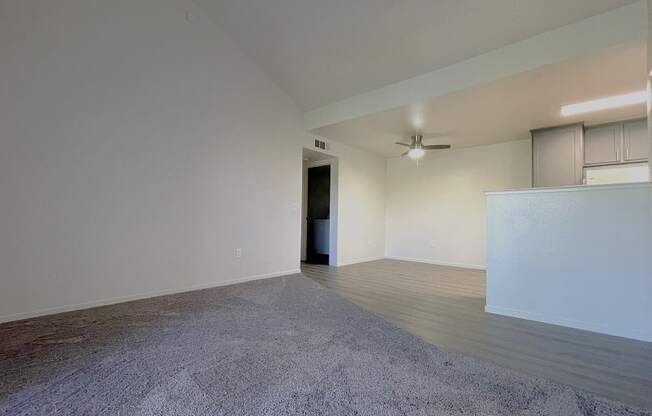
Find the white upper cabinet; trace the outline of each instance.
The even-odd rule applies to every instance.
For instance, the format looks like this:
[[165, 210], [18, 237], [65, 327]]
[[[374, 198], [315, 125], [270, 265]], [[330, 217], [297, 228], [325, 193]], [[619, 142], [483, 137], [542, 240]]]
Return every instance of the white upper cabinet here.
[[586, 128], [584, 138], [584, 144], [585, 148], [584, 155], [584, 165], [591, 165], [613, 163], [617, 163], [621, 161], [622, 124], [618, 123], [594, 127], [590, 127]]
[[648, 136], [647, 121], [645, 119], [626, 122], [623, 125], [623, 135], [624, 161], [628, 162], [639, 161], [643, 161], [649, 159], [650, 144], [650, 140]]

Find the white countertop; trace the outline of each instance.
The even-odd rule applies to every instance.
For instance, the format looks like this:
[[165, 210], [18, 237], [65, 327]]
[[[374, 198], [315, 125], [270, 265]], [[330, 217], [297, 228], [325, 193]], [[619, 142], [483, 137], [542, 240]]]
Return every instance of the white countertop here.
[[512, 194], [535, 193], [567, 192], [587, 191], [591, 191], [615, 189], [635, 189], [648, 187], [652, 189], [652, 182], [643, 182], [639, 183], [618, 184], [596, 185], [581, 185], [557, 187], [529, 188], [512, 189], [491, 191], [485, 191], [485, 195], [489, 196], [494, 195]]

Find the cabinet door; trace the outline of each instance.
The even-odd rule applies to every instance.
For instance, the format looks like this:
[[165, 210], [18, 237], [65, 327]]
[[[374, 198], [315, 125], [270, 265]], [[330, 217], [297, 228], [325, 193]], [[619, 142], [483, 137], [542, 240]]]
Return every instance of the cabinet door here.
[[617, 163], [621, 161], [622, 124], [611, 124], [597, 127], [591, 127], [586, 129], [584, 135], [584, 164], [589, 165], [613, 163]]
[[532, 132], [533, 142], [533, 187], [549, 187], [573, 185], [578, 185], [582, 183], [583, 167], [583, 125], [574, 126], [534, 131]]
[[647, 120], [643, 119], [644, 120], [637, 120], [624, 123], [624, 161], [641, 161], [649, 159], [650, 140], [648, 136], [647, 124]]

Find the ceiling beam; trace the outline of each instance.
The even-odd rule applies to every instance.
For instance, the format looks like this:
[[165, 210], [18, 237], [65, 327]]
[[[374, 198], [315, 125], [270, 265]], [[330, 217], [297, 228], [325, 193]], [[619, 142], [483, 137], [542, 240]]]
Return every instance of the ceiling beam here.
[[447, 94], [535, 69], [548, 64], [557, 63], [586, 53], [636, 40], [645, 40], [647, 36], [647, 12], [644, 2], [636, 3], [559, 28], [428, 73], [336, 102], [308, 112], [304, 113], [304, 124], [307, 129], [311, 130], [374, 113], [408, 105], [417, 104], [429, 98]]

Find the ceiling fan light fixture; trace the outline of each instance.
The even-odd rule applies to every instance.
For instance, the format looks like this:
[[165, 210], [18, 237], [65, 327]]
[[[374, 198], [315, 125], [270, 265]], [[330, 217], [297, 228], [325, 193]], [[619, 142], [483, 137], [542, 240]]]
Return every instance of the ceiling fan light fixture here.
[[408, 151], [408, 157], [415, 160], [422, 158], [425, 154], [425, 152], [423, 149], [419, 148], [413, 148]]

